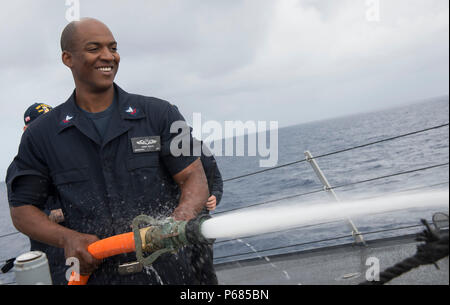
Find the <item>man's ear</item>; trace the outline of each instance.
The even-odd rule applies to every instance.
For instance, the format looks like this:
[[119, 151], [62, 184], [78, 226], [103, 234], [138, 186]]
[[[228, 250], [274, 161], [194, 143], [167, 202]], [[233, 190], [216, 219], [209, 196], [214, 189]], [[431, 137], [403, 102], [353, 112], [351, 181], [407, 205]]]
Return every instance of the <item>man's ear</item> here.
[[71, 53], [67, 51], [63, 51], [62, 54], [62, 61], [67, 67], [72, 68], [73, 65], [72, 60], [73, 58]]

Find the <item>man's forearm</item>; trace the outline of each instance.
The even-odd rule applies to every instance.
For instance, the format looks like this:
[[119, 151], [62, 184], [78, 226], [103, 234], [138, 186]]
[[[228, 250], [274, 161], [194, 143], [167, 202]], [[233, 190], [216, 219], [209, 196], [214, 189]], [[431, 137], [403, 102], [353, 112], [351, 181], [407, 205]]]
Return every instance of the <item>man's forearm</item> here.
[[31, 205], [17, 207], [11, 207], [11, 214], [13, 223], [18, 230], [35, 240], [60, 248], [64, 248], [66, 258], [71, 257], [77, 257], [80, 261], [80, 270], [81, 274], [89, 274], [95, 270], [101, 262], [93, 257], [87, 250], [88, 245], [98, 241], [98, 237], [94, 235], [85, 234], [74, 231], [51, 221], [46, 214], [37, 208]]
[[51, 221], [48, 216], [36, 207], [32, 205], [24, 205], [26, 206], [15, 207], [11, 207], [10, 212], [14, 226], [21, 232], [33, 239], [50, 245], [56, 247], [63, 248], [65, 240], [70, 233], [74, 233], [76, 232]]
[[209, 195], [206, 177], [200, 160], [197, 160], [190, 166], [179, 174], [174, 177], [181, 190], [181, 195], [178, 207], [174, 211], [172, 216], [177, 220], [188, 220], [194, 218], [204, 207]]

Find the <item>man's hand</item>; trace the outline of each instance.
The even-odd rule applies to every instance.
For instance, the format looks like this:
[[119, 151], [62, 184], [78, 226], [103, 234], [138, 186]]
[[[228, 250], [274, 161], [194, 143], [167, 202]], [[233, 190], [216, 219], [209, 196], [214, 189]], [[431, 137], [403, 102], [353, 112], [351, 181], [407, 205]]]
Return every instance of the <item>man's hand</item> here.
[[97, 269], [99, 265], [102, 261], [94, 258], [88, 251], [87, 249], [89, 245], [99, 240], [97, 236], [93, 235], [80, 233], [73, 231], [64, 237], [64, 247], [65, 255], [66, 259], [70, 257], [75, 257], [79, 260], [80, 266], [80, 275], [88, 275]]
[[217, 201], [215, 196], [213, 195], [211, 195], [208, 199], [207, 203], [206, 204], [207, 209], [210, 211], [212, 211], [216, 209]]

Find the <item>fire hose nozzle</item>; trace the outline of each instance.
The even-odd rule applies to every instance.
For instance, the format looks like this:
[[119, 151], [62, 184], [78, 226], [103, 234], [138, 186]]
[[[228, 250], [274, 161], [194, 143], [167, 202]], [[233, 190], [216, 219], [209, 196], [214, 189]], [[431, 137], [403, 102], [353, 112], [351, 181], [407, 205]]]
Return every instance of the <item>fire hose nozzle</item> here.
[[202, 224], [207, 220], [211, 219], [212, 217], [208, 214], [202, 214], [193, 219], [188, 221], [186, 225], [186, 231], [185, 229], [186, 238], [190, 244], [213, 244], [215, 241], [215, 239], [211, 239], [204, 237], [204, 236], [201, 231]]
[[[205, 238], [201, 232], [202, 223], [212, 217], [207, 214], [203, 214], [189, 221], [176, 221], [172, 218], [168, 218], [163, 220], [158, 220], [152, 217], [144, 215], [138, 215], [133, 221], [133, 225], [134, 239], [136, 247], [136, 256], [138, 261], [144, 266], [149, 266], [160, 256], [165, 253], [176, 253], [182, 246], [193, 244], [212, 244], [215, 240]], [[151, 252], [150, 256], [144, 257], [144, 252]], [[143, 225], [147, 225], [145, 228], [139, 228]]]
[[[172, 218], [167, 218], [163, 220], [158, 220], [152, 217], [144, 215], [137, 216], [132, 222], [133, 232], [125, 233], [114, 236], [95, 242], [88, 246], [88, 250], [96, 259], [104, 259], [118, 254], [131, 252], [135, 251], [138, 262], [143, 266], [149, 266], [160, 256], [165, 253], [176, 253], [182, 246], [193, 244], [211, 244], [216, 240], [205, 238], [201, 232], [201, 227], [204, 221], [209, 220], [210, 216], [205, 213], [189, 221], [176, 221]], [[73, 271], [68, 285], [85, 285], [89, 279], [88, 275], [80, 275]], [[144, 252], [151, 252], [150, 256], [144, 257]], [[130, 264], [126, 264], [125, 268], [131, 268]]]

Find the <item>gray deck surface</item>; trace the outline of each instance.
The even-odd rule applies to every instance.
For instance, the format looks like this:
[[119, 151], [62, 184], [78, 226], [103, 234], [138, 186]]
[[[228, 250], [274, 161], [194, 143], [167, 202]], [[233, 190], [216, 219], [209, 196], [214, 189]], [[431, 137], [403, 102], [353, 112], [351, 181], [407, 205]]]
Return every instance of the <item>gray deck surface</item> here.
[[[342, 285], [354, 285], [366, 280], [366, 273], [371, 264], [366, 265], [366, 260], [370, 257], [376, 257], [379, 261], [381, 272], [416, 253], [416, 247], [418, 243], [414, 240], [414, 236], [402, 236], [402, 237], [370, 241], [366, 247], [347, 245], [323, 248], [309, 251], [271, 256], [268, 257], [268, 261], [264, 258], [258, 258], [220, 264], [216, 264], [216, 271], [220, 284], [229, 285]], [[449, 265], [448, 256], [438, 262], [439, 270], [432, 265], [422, 266], [411, 271], [387, 283], [399, 285], [405, 284], [424, 285], [449, 284]]]

